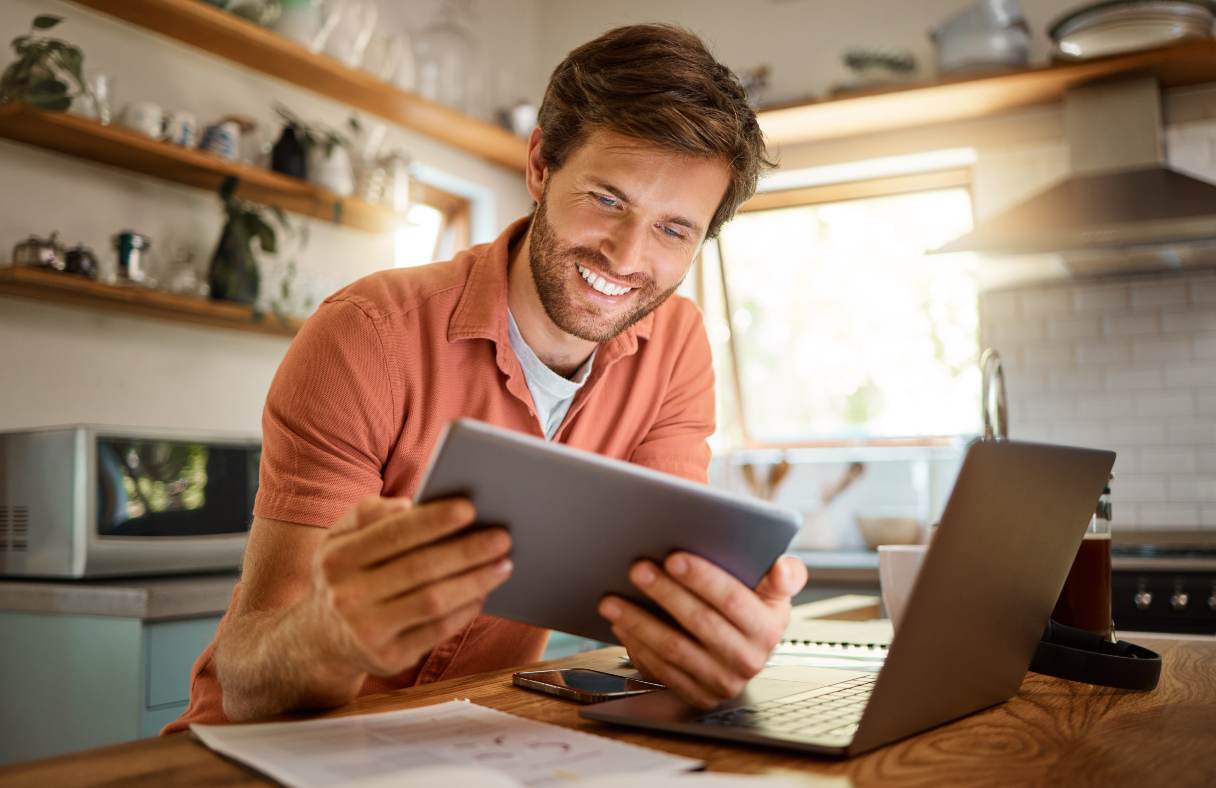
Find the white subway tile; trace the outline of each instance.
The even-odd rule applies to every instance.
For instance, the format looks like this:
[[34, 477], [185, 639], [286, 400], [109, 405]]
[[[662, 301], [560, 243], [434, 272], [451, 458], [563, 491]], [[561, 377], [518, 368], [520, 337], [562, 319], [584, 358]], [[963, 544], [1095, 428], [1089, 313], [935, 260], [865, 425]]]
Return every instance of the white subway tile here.
[[1112, 529], [1138, 527], [1140, 523], [1138, 505], [1131, 503], [1118, 502], [1113, 505], [1112, 514]]
[[1108, 336], [1131, 336], [1156, 334], [1160, 332], [1161, 322], [1160, 314], [1154, 312], [1147, 313], [1130, 313], [1104, 316], [1103, 323], [1104, 333]]
[[1194, 473], [1198, 471], [1197, 462], [1198, 450], [1194, 448], [1157, 447], [1153, 448], [1144, 448], [1139, 451], [1140, 465], [1141, 472], [1165, 474], [1172, 473]]
[[1143, 502], [1164, 502], [1168, 500], [1166, 496], [1166, 476], [1135, 474], [1126, 474], [1116, 479], [1112, 486], [1112, 490], [1119, 498]]
[[1072, 293], [1072, 305], [1075, 312], [1106, 312], [1126, 309], [1129, 304], [1129, 288], [1124, 284], [1116, 285], [1090, 285], [1077, 287]]
[[1126, 394], [1098, 394], [1082, 394], [1078, 396], [1076, 408], [1079, 415], [1092, 419], [1114, 419], [1124, 417], [1131, 417], [1137, 414], [1136, 398], [1132, 395]]
[[1089, 366], [1128, 363], [1131, 359], [1131, 344], [1126, 341], [1116, 341], [1109, 340], [1101, 342], [1079, 342], [1076, 349], [1076, 359], [1078, 364], [1082, 366]]
[[1164, 377], [1160, 369], [1148, 367], [1123, 367], [1106, 370], [1106, 381], [1108, 389], [1112, 391], [1118, 391], [1148, 389], [1159, 389], [1163, 387]]
[[992, 321], [982, 334], [982, 344], [986, 347], [994, 347], [1001, 352], [1005, 352], [1009, 349], [1031, 342], [1044, 339], [1047, 335], [1044, 320], [1032, 318], [1019, 318], [1015, 319]]
[[1020, 313], [1025, 315], [1044, 314], [1050, 314], [1055, 316], [1066, 315], [1070, 313], [1072, 303], [1069, 291], [1065, 288], [1053, 288], [1049, 289], [1038, 289], [1019, 292], [1019, 305]]
[[[1076, 404], [1072, 397], [1068, 397], [1039, 395], [1022, 400], [1016, 403], [1017, 410], [1025, 414], [1027, 418], [1035, 420], [1058, 420], [1071, 419], [1076, 413]], [[1015, 404], [1010, 404], [1012, 410]]]
[[1019, 301], [1018, 293], [1014, 291], [997, 291], [981, 294], [979, 301], [979, 313], [985, 318], [1001, 318], [1016, 317], [1019, 313], [1018, 305]]
[[1166, 282], [1147, 280], [1135, 283], [1131, 288], [1131, 303], [1134, 308], [1157, 306], [1166, 306], [1187, 304], [1188, 298], [1186, 283], [1172, 280]]
[[1204, 279], [1197, 279], [1190, 282], [1190, 303], [1195, 304], [1216, 304], [1216, 278], [1206, 278]]
[[1216, 332], [1210, 333], [1201, 333], [1197, 334], [1192, 337], [1192, 350], [1194, 358], [1198, 360], [1216, 360]]
[[1089, 393], [1102, 391], [1105, 386], [1105, 374], [1103, 368], [1071, 369], [1052, 369], [1046, 371], [1048, 390], [1059, 392], [1084, 392]]
[[1160, 445], [1167, 442], [1167, 428], [1161, 424], [1130, 422], [1109, 425], [1107, 429], [1107, 435], [1112, 444], [1140, 447]]
[[1166, 442], [1172, 445], [1206, 445], [1216, 444], [1216, 420], [1206, 419], [1197, 421], [1176, 420], [1165, 426]]
[[1175, 364], [1165, 367], [1165, 377], [1166, 385], [1171, 388], [1186, 387], [1216, 387], [1216, 363], [1208, 364]]
[[1189, 333], [1211, 331], [1216, 331], [1216, 309], [1208, 309], [1206, 310], [1193, 310], [1174, 312], [1165, 312], [1162, 316], [1164, 331], [1168, 332]]
[[1071, 367], [1073, 363], [1073, 349], [1070, 343], [1064, 342], [1058, 342], [1050, 345], [1038, 345], [1024, 347], [1020, 354], [1021, 361], [1027, 367]]
[[1197, 416], [1216, 416], [1216, 390], [1200, 390], [1195, 392], [1196, 412]]
[[1157, 392], [1136, 394], [1137, 415], [1162, 420], [1171, 417], [1183, 416], [1188, 417], [1195, 415], [1194, 397], [1188, 392]]
[[1210, 473], [1216, 473], [1216, 447], [1199, 447], [1197, 450], [1197, 464], [1196, 468], [1199, 472]]
[[1138, 511], [1139, 527], [1146, 528], [1198, 527], [1200, 523], [1200, 514], [1198, 505], [1176, 504], [1142, 504]]
[[1167, 480], [1167, 491], [1168, 499], [1172, 502], [1189, 502], [1193, 501], [1209, 503], [1216, 503], [1216, 475], [1174, 475]]
[[1192, 346], [1190, 340], [1183, 338], [1144, 340], [1135, 340], [1132, 344], [1132, 360], [1138, 362], [1163, 363], [1181, 361], [1190, 361], [1192, 356]]
[[1101, 336], [1102, 328], [1100, 318], [1096, 316], [1085, 316], [1087, 317], [1067, 318], [1060, 319], [1052, 318], [1047, 320], [1047, 333], [1049, 337], [1056, 339], [1087, 339]]
[[1007, 368], [1005, 373], [1007, 392], [1011, 398], [1041, 393], [1047, 389], [1047, 371], [1042, 369], [1019, 368], [1015, 369]]
[[1119, 448], [1107, 445], [1108, 446], [1101, 447], [1116, 452], [1116, 460], [1112, 472], [1118, 480], [1123, 474], [1131, 473], [1135, 473], [1139, 471], [1139, 449]]
[[1201, 527], [1209, 529], [1216, 528], [1216, 506], [1207, 506], [1202, 506], [1200, 515], [1201, 519]]
[[1016, 412], [1010, 412], [1009, 417], [1010, 435], [1019, 440], [1046, 442], [1054, 442], [1053, 437], [1058, 425], [1052, 422], [1026, 420]]

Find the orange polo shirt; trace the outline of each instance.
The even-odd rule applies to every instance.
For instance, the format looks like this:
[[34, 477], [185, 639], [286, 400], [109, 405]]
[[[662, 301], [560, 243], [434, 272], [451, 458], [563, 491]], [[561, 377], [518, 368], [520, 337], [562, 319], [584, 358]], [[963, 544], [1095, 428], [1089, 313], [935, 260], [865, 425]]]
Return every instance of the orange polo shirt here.
[[[325, 300], [293, 341], [273, 380], [264, 409], [260, 484], [253, 512], [257, 517], [327, 528], [364, 496], [413, 496], [443, 427], [453, 419], [466, 416], [543, 438], [524, 374], [509, 342], [507, 324], [509, 249], [527, 230], [527, 218], [509, 226], [493, 243], [474, 247], [448, 261], [415, 268], [383, 271], [363, 278]], [[710, 455], [707, 439], [714, 429], [713, 376], [709, 344], [696, 306], [676, 296], [597, 350], [590, 376], [576, 395], [554, 441], [705, 483]], [[548, 631], [489, 616], [480, 616], [459, 634], [436, 647], [415, 666], [391, 678], [368, 677], [359, 694], [379, 693], [427, 682], [533, 662], [542, 655]], [[225, 722], [213, 659], [214, 641], [194, 663], [188, 710], [162, 732], [179, 731], [194, 722]], [[232, 613], [241, 588], [238, 583], [225, 618]]]

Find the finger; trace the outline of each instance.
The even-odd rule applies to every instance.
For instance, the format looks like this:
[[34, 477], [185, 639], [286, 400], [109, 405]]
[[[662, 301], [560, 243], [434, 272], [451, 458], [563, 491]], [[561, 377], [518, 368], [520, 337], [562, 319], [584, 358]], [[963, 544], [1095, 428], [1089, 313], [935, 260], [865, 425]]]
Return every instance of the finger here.
[[331, 526], [331, 533], [337, 533], [356, 530], [372, 522], [402, 511], [411, 505], [410, 499], [405, 497], [391, 498], [376, 496], [370, 496], [362, 499], [350, 510]]
[[665, 610], [721, 662], [740, 675], [752, 677], [762, 669], [767, 658], [767, 653], [747, 639], [744, 634], [697, 595], [682, 586], [649, 561], [640, 561], [630, 570], [630, 579], [645, 594]]
[[511, 546], [510, 536], [504, 528], [491, 528], [455, 536], [405, 553], [380, 564], [367, 571], [363, 593], [369, 603], [379, 602], [505, 557]]
[[601, 601], [600, 613], [633, 642], [642, 645], [661, 657], [663, 664], [676, 667], [689, 676], [705, 693], [721, 699], [732, 697], [742, 690], [746, 679], [715, 660], [713, 656], [687, 636], [638, 607], [618, 597], [610, 596]]
[[808, 581], [808, 574], [805, 564], [798, 557], [786, 555], [779, 558], [761, 581], [756, 590], [756, 594], [766, 601], [775, 602], [784, 602], [802, 590]]
[[368, 673], [379, 676], [389, 676], [394, 675], [416, 664], [421, 657], [433, 648], [458, 634], [478, 616], [481, 610], [481, 602], [474, 602], [453, 610], [445, 617], [419, 625], [400, 634], [395, 638], [383, 665], [368, 666]]
[[461, 607], [475, 602], [479, 604], [490, 592], [508, 579], [513, 568], [512, 562], [505, 558], [491, 564], [427, 585], [376, 606], [375, 612], [378, 620], [395, 623], [397, 633], [445, 618]]
[[771, 638], [768, 608], [755, 592], [729, 573], [707, 560], [687, 552], [675, 552], [668, 556], [664, 563], [664, 568], [677, 582], [694, 592], [749, 638], [767, 640]]
[[706, 710], [713, 708], [720, 703], [720, 699], [702, 689], [695, 680], [679, 668], [665, 661], [649, 647], [628, 633], [613, 626], [613, 632], [628, 651], [630, 659], [643, 675], [664, 685], [683, 701], [695, 707]]
[[475, 509], [467, 499], [453, 498], [417, 506], [390, 515], [348, 534], [339, 535], [337, 544], [332, 548], [337, 554], [333, 559], [361, 567], [370, 567], [415, 548], [438, 541], [472, 524], [475, 518]]

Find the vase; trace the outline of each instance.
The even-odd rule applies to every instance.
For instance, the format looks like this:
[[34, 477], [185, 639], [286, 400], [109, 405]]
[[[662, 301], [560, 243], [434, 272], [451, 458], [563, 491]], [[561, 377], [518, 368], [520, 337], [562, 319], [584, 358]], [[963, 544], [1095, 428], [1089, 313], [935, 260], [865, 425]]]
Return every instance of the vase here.
[[209, 292], [212, 299], [252, 305], [256, 302], [260, 288], [260, 271], [248, 243], [235, 228], [232, 221], [228, 221], [225, 225], [210, 264], [208, 275]]
[[310, 181], [316, 185], [326, 189], [341, 197], [349, 197], [354, 193], [355, 187], [353, 168], [350, 154], [344, 146], [340, 145], [329, 146], [328, 152], [325, 144], [313, 144], [309, 150], [307, 168]]
[[286, 125], [283, 129], [271, 152], [271, 170], [293, 177], [307, 180], [308, 176], [307, 159], [305, 149], [294, 126]]

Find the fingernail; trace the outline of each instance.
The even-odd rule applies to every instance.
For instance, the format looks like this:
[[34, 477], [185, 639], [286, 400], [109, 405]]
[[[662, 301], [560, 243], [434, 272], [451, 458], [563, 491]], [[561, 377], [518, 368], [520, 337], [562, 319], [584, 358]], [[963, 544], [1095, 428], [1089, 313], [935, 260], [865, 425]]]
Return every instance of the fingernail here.
[[688, 561], [684, 556], [677, 554], [668, 561], [668, 569], [673, 575], [682, 576], [688, 571]]
[[619, 605], [614, 600], [604, 600], [600, 605], [599, 611], [601, 615], [611, 621], [615, 621], [620, 616], [621, 610]]
[[634, 568], [633, 575], [634, 582], [643, 586], [647, 586], [653, 583], [656, 579], [656, 575], [654, 571], [648, 563], [641, 563]]
[[501, 575], [507, 575], [511, 573], [513, 569], [513, 562], [509, 559], [503, 559], [496, 564], [494, 568], [495, 572]]

